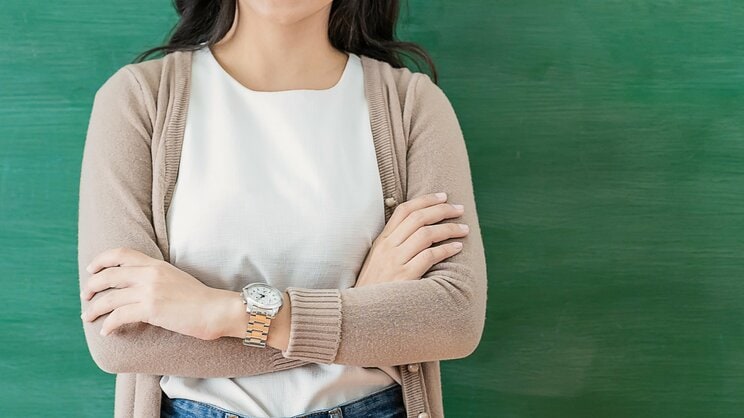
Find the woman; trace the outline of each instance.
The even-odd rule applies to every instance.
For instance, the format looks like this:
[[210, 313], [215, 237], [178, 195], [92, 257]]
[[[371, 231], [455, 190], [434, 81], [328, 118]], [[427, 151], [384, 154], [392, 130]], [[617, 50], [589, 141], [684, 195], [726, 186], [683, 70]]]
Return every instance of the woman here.
[[[181, 18], [168, 44], [149, 51], [111, 76], [96, 93], [87, 135], [80, 180], [79, 251], [82, 316], [88, 347], [99, 368], [117, 374], [115, 416], [326, 417], [442, 417], [439, 360], [468, 356], [479, 343], [485, 316], [486, 269], [466, 150], [454, 111], [442, 91], [426, 74], [408, 71], [400, 62], [400, 51], [411, 51], [431, 60], [418, 46], [393, 40], [398, 1], [300, 1], [296, 2], [183, 0], [176, 3]], [[166, 56], [145, 62], [142, 58], [159, 49]]]

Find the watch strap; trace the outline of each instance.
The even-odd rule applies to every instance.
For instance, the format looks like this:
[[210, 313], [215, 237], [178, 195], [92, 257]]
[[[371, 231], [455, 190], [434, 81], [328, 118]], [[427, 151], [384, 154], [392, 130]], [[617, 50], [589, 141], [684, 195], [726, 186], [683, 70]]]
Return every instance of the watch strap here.
[[257, 310], [252, 307], [249, 311], [249, 319], [246, 331], [246, 335], [243, 340], [243, 345], [264, 348], [265, 348], [271, 321], [274, 317], [273, 315], [269, 315], [265, 312]]

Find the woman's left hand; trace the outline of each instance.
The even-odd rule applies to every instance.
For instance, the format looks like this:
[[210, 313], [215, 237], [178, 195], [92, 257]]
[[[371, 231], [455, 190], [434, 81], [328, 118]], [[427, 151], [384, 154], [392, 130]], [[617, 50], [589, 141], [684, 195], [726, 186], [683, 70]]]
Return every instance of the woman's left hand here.
[[238, 292], [209, 287], [194, 277], [165, 261], [150, 257], [137, 250], [123, 247], [104, 251], [97, 255], [86, 269], [92, 274], [81, 293], [81, 299], [90, 300], [96, 293], [114, 288], [90, 304], [81, 317], [86, 321], [93, 321], [101, 315], [111, 313], [103, 322], [101, 334], [106, 335], [125, 323], [144, 322], [204, 340], [212, 340], [225, 335], [226, 318], [236, 313], [236, 306], [242, 303]]

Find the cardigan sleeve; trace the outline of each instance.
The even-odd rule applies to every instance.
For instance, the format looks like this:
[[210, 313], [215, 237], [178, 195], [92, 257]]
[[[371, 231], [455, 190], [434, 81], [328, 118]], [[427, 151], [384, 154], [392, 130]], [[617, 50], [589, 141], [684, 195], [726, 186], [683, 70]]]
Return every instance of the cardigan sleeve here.
[[407, 98], [403, 115], [409, 115], [407, 154], [407, 200], [423, 194], [444, 191], [448, 193], [448, 202], [464, 204], [465, 210], [461, 217], [446, 219], [442, 222], [459, 222], [468, 224], [471, 230], [467, 236], [455, 239], [463, 242], [462, 251], [434, 265], [418, 280], [388, 282], [359, 288], [329, 289], [287, 288], [291, 303], [291, 318], [289, 344], [283, 352], [284, 357], [318, 362], [368, 366], [395, 365], [466, 357], [475, 350], [481, 338], [485, 321], [487, 280], [486, 261], [476, 207], [467, 152], [462, 132], [452, 105], [441, 89], [425, 73], [416, 73], [412, 98]]
[[[165, 259], [156, 242], [152, 218], [152, 185], [153, 179], [151, 146], [152, 124], [145, 102], [141, 86], [134, 73], [125, 66], [112, 75], [95, 93], [84, 146], [79, 186], [78, 241], [78, 262], [80, 291], [91, 276], [84, 268], [99, 253], [109, 248], [130, 247], [159, 260]], [[90, 354], [99, 368], [110, 373], [138, 373], [195, 377], [232, 377], [254, 375], [300, 366], [308, 362], [283, 358], [280, 350], [269, 347], [265, 349], [244, 346], [240, 338], [224, 337], [213, 340], [203, 340], [142, 322], [122, 325], [114, 332], [105, 337], [98, 334], [108, 313], [91, 322], [83, 321], [84, 334]], [[90, 301], [81, 300], [82, 310], [112, 289], [97, 293]]]

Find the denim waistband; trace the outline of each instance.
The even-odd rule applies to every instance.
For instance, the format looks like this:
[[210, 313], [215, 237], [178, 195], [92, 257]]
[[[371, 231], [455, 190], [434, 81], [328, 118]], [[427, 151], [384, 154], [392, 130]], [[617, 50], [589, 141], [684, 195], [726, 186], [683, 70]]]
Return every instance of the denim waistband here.
[[[331, 408], [312, 411], [304, 414], [293, 416], [289, 418], [351, 418], [372, 416], [390, 418], [406, 418], [406, 413], [404, 405], [401, 384], [396, 383], [358, 399], [343, 403]], [[252, 416], [243, 415], [207, 403], [181, 398], [170, 399], [163, 392], [161, 404], [161, 418], [256, 418]]]

